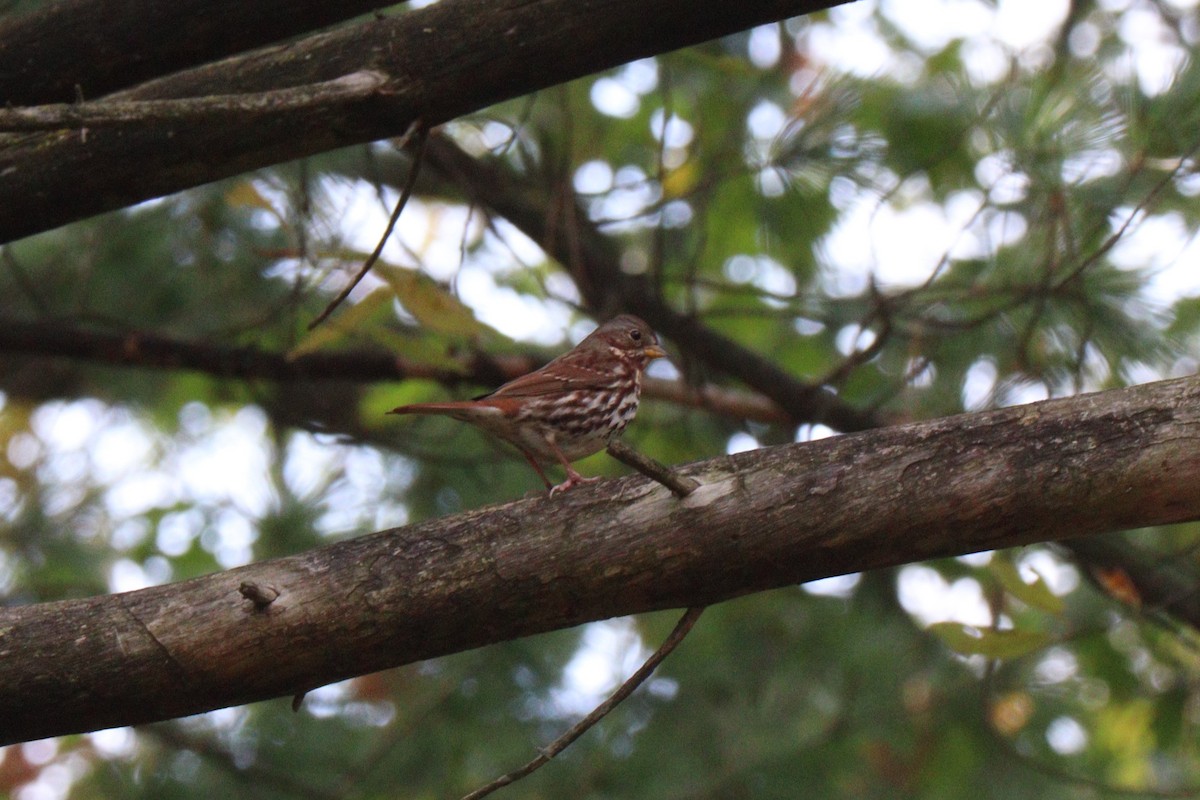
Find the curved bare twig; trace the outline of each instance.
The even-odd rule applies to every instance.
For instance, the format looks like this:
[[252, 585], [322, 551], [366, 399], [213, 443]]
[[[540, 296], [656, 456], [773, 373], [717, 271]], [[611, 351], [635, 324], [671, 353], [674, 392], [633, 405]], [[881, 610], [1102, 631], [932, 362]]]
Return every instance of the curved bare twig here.
[[335, 309], [345, 300], [366, 275], [379, 258], [413, 192], [423, 158], [428, 131], [420, 119], [412, 123], [398, 144], [398, 149], [403, 147], [411, 137], [415, 137], [415, 145], [410, 167], [399, 198], [385, 228], [375, 248], [354, 277], [308, 326], [308, 330], [312, 330], [332, 314]]
[[678, 645], [688, 634], [704, 610], [702, 606], [687, 609], [672, 631], [659, 647], [610, 697], [540, 752], [536, 757], [521, 767], [503, 775], [464, 796], [461, 800], [478, 800], [529, 775], [546, 764], [602, 719], [646, 681], [658, 666]]

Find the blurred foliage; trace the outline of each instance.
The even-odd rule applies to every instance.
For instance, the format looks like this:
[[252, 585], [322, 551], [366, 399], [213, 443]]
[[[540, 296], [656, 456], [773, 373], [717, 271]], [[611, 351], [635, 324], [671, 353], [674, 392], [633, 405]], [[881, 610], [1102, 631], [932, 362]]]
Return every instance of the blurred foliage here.
[[[919, 21], [868, 5], [788, 22], [623, 67], [492, 109], [442, 129], [470, 154], [564, 203], [578, 202], [630, 272], [647, 274], [664, 300], [804, 378], [829, 382], [846, 402], [918, 419], [1194, 372], [1200, 302], [1156, 283], [1184, 259], [1200, 218], [1194, 153], [1200, 145], [1200, 62], [1191, 59], [1200, 17], [1188, 3], [1075, 3], [1061, 29], [1018, 51], [985, 34], [921, 38]], [[1200, 788], [1200, 653], [1196, 630], [1146, 605], [1120, 569], [1091, 573], [1054, 548], [1033, 547], [778, 590], [713, 607], [650, 683], [552, 764], [500, 796], [544, 798], [1061, 798], [1194, 795]], [[511, 452], [452, 420], [387, 420], [390, 406], [486, 388], [233, 380], [173, 369], [141, 369], [0, 353], [0, 598], [15, 605], [161, 583], [316, 546], [346, 536], [540, 491], [538, 478]], [[380, 143], [247, 175], [30, 238], [0, 250], [2, 315], [87, 332], [150, 332], [227, 347], [253, 345], [282, 355], [382, 347], [444, 369], [470, 353], [559, 352], [591, 327], [570, 272], [454, 182], [421, 184], [377, 270], [323, 328], [304, 330], [372, 248], [397, 193], [391, 145]], [[675, 615], [664, 613], [539, 636], [364, 677], [312, 692], [296, 714], [284, 699], [158, 725], [8, 748], [0, 753], [0, 793], [18, 797], [453, 798], [522, 763], [597, 701], [669, 631]], [[669, 464], [814, 435], [811, 427], [776, 428], [648, 401], [626, 439]], [[1196, 575], [1200, 527], [1185, 524], [1120, 540]], [[1150, 30], [1176, 73], [1168, 83], [1140, 70], [1148, 41]], [[686, 378], [723, 382], [699, 352], [674, 351]], [[621, 474], [620, 466], [599, 455], [580, 464], [585, 473]]]

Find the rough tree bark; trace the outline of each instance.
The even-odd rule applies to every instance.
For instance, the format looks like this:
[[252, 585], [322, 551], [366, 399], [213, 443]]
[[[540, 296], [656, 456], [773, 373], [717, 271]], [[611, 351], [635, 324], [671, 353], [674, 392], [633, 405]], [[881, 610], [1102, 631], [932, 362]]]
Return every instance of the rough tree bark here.
[[[345, 146], [401, 135], [415, 119], [432, 126], [508, 99], [641, 58], [701, 42], [767, 22], [828, 7], [838, 0], [749, 0], [735, 4], [686, 0], [499, 0], [482, 4], [473, 0], [445, 0], [417, 11], [375, 19], [161, 78], [109, 97], [114, 100], [148, 100], [269, 91], [332, 80], [364, 70], [378, 72], [389, 78], [373, 98], [318, 109], [267, 111], [257, 114], [215, 114], [210, 118], [129, 127], [0, 135], [0, 242], [9, 241], [108, 210], [272, 164]], [[62, 102], [57, 93], [44, 102]], [[28, 59], [17, 51], [14, 61]]]
[[148, 79], [315, 30], [394, 3], [371, 0], [252, 0], [183, 0], [115, 3], [111, 0], [56, 0], [22, 14], [8, 14], [0, 19], [0, 106], [19, 106], [92, 99]]
[[366, 536], [296, 555], [176, 584], [105, 597], [0, 610], [0, 743], [157, 720], [298, 692], [353, 675], [614, 615], [705, 604], [820, 577], [987, 549], [1200, 518], [1200, 379], [1190, 378], [738, 454], [692, 464], [683, 471], [703, 486], [683, 501], [639, 476], [579, 488], [564, 496], [524, 500]]

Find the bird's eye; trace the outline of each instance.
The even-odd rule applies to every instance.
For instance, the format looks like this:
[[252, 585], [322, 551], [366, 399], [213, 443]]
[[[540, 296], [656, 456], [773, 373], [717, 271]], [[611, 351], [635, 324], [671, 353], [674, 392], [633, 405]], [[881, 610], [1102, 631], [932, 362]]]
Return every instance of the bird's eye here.
[[636, 342], [640, 341], [642, 338], [642, 334], [640, 330], [636, 329], [632, 329], [629, 331], [629, 335], [632, 340]]

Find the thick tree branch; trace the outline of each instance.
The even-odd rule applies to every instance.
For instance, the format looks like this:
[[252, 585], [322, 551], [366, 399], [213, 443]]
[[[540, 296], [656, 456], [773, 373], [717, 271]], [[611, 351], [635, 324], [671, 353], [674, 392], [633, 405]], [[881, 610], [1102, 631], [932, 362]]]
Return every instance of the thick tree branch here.
[[148, 100], [259, 92], [318, 83], [363, 70], [377, 71], [392, 78], [380, 95], [349, 107], [282, 112], [241, 124], [193, 126], [178, 124], [95, 131], [86, 138], [68, 133], [0, 136], [0, 140], [0, 241], [9, 241], [97, 213], [264, 166], [349, 145], [399, 135], [417, 118], [432, 126], [503, 101], [633, 60], [702, 42], [763, 23], [828, 7], [831, 0], [747, 0], [733, 5], [712, 0], [615, 0], [589, 4], [576, 0], [445, 0], [420, 10], [369, 21], [173, 75], [113, 96], [116, 100]]
[[[176, 584], [112, 596], [0, 610], [0, 743], [186, 715], [208, 709], [296, 693], [353, 675], [592, 620], [659, 609], [701, 605], [820, 577], [969, 552], [1200, 518], [1200, 380], [1191, 378], [749, 452], [700, 462], [680, 470], [702, 486], [682, 501], [644, 477], [632, 477], [585, 486], [558, 497], [519, 501], [354, 539], [304, 553]], [[280, 593], [270, 604], [257, 605], [238, 591], [249, 582]]]

